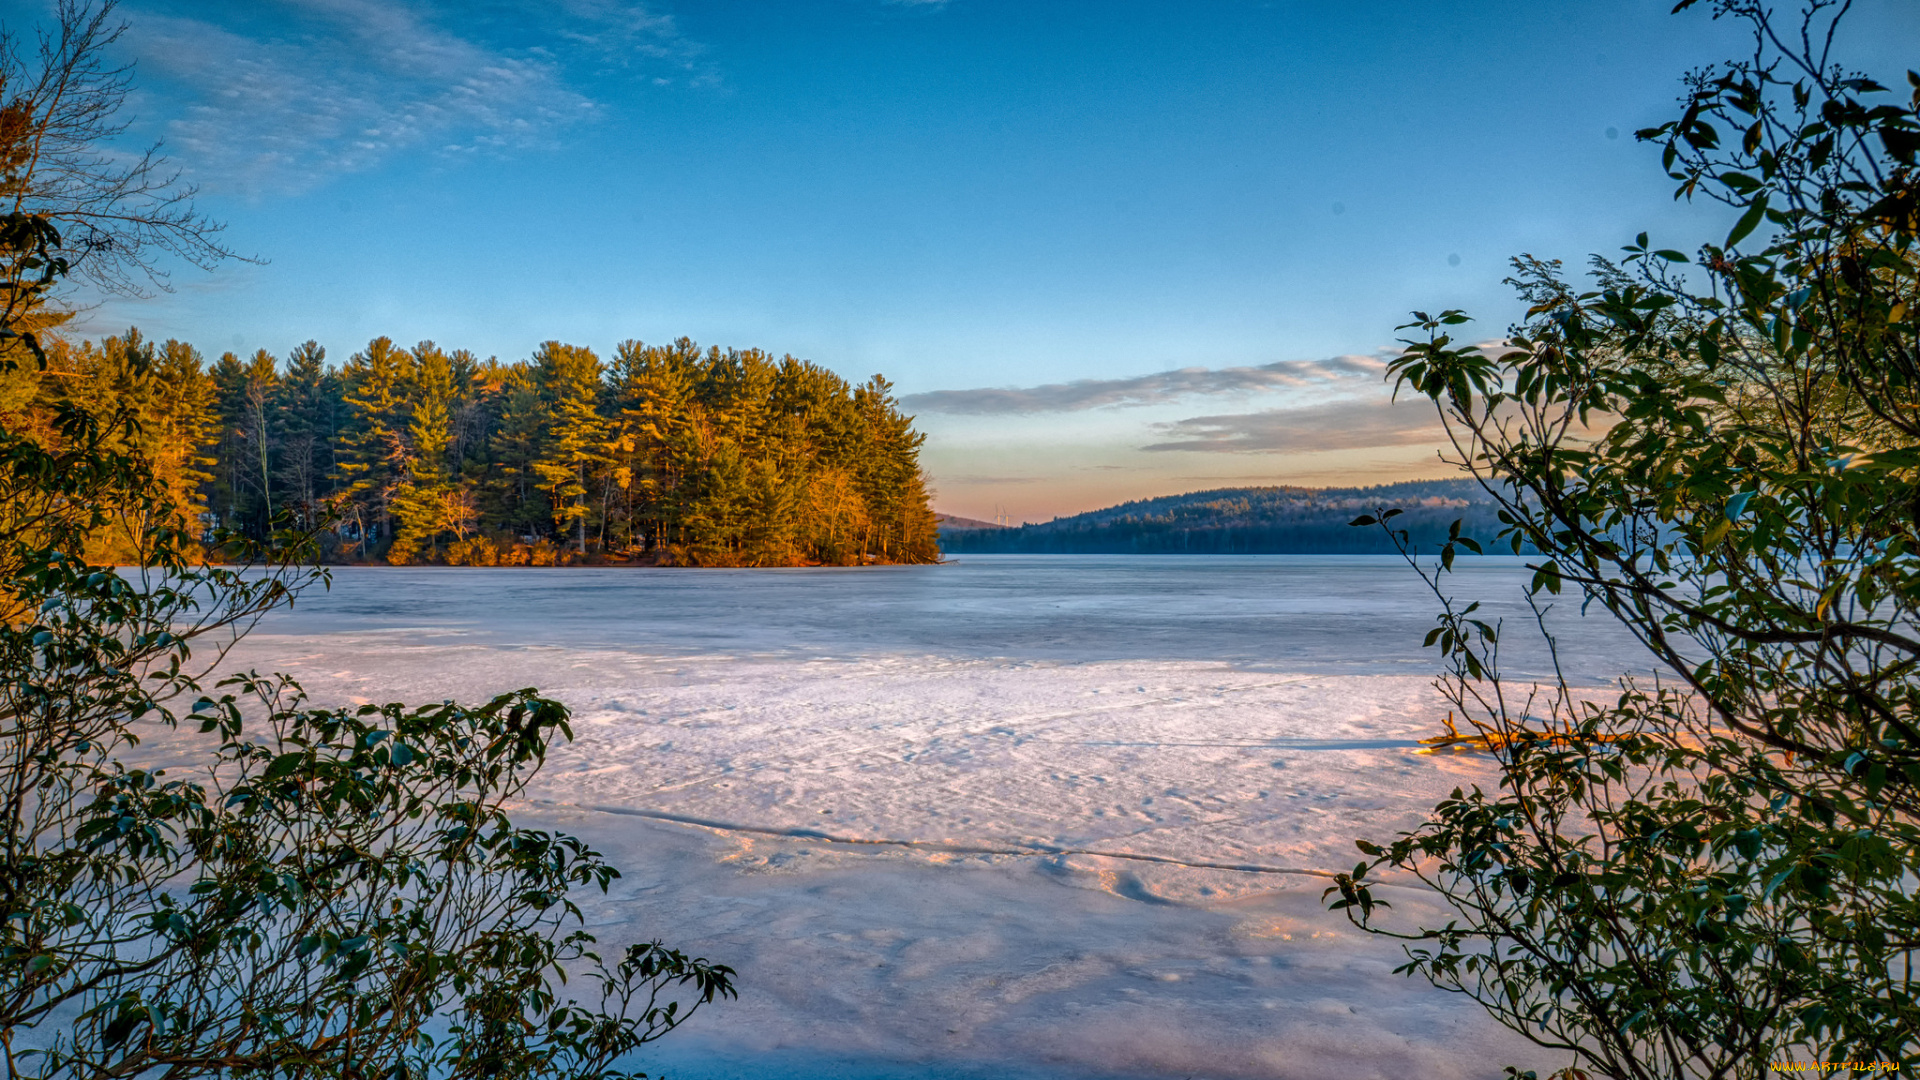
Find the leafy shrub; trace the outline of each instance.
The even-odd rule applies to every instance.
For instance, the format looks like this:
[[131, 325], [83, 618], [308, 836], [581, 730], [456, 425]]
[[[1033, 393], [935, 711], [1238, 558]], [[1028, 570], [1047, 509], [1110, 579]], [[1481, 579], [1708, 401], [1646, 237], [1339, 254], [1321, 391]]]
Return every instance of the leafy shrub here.
[[[1765, 4], [1723, 2], [1715, 13], [1745, 19], [1755, 32], [1753, 57], [1691, 75], [1684, 116], [1640, 135], [1659, 144], [1681, 195], [1714, 198], [1740, 211], [1730, 235], [1692, 255], [1637, 239], [1618, 262], [1594, 260], [1594, 288], [1576, 289], [1553, 263], [1523, 257], [1512, 280], [1530, 308], [1501, 349], [1453, 342], [1463, 313], [1419, 314], [1391, 377], [1435, 401], [1466, 467], [1501, 505], [1502, 543], [1540, 551], [1528, 595], [1540, 613], [1565, 589], [1621, 621], [1645, 646], [1660, 675], [1601, 699], [1560, 679], [1515, 683], [1499, 667], [1502, 628], [1447, 598], [1442, 583], [1457, 550], [1483, 546], [1456, 528], [1423, 571], [1444, 607], [1429, 641], [1448, 657], [1441, 690], [1497, 751], [1499, 789], [1456, 791], [1423, 826], [1386, 843], [1362, 843], [1367, 860], [1337, 882], [1333, 904], [1365, 928], [1406, 938], [1410, 971], [1474, 998], [1505, 1025], [1573, 1059], [1573, 1068], [1603, 1077], [1759, 1077], [1780, 1060], [1920, 1065], [1920, 1008], [1913, 973], [1920, 933], [1920, 637], [1920, 323], [1918, 152], [1920, 75], [1904, 99], [1826, 55], [1843, 5], [1809, 4], [1800, 27], [1780, 27]], [[1429, 883], [1459, 915], [1445, 927], [1394, 927], [1378, 883], [1388, 870]], [[1398, 537], [1390, 512], [1360, 518]]]

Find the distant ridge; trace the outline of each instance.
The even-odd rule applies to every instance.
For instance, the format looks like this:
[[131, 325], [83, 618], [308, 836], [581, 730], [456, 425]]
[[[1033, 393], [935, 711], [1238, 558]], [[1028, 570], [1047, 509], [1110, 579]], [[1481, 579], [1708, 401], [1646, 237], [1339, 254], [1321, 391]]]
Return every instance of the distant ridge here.
[[936, 526], [943, 532], [950, 530], [959, 531], [1003, 529], [1009, 527], [993, 522], [941, 513], [935, 513]]
[[1351, 519], [1382, 507], [1400, 507], [1406, 514], [1393, 520], [1424, 551], [1437, 550], [1451, 522], [1462, 519], [1462, 530], [1489, 547], [1499, 531], [1498, 508], [1473, 479], [1451, 479], [1406, 482], [1358, 488], [1253, 487], [1216, 489], [1130, 502], [1047, 522], [1011, 528], [940, 527], [944, 553], [1179, 554], [1391, 554], [1395, 549], [1378, 528], [1350, 528]]

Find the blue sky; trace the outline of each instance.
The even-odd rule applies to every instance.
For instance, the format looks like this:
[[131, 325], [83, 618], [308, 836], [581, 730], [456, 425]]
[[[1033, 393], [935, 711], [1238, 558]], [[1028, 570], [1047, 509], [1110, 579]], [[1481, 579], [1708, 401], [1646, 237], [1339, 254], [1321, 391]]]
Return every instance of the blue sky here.
[[[1500, 282], [1506, 257], [1521, 251], [1578, 261], [1649, 228], [1662, 243], [1689, 248], [1724, 225], [1713, 210], [1672, 205], [1653, 150], [1630, 133], [1669, 116], [1683, 70], [1739, 48], [1737, 28], [1661, 2], [1314, 3], [803, 0], [249, 0], [124, 0], [125, 52], [139, 64], [130, 138], [161, 138], [236, 248], [265, 262], [176, 275], [176, 291], [142, 300], [108, 299], [88, 316], [94, 334], [131, 324], [217, 352], [321, 341], [338, 360], [379, 334], [519, 359], [551, 337], [607, 350], [625, 337], [761, 347], [814, 359], [853, 379], [884, 372], [920, 419], [942, 510], [1044, 519], [1128, 498], [1237, 483], [1365, 483], [1441, 473], [1423, 412], [1388, 408], [1379, 363], [1407, 309], [1469, 308], [1491, 338], [1517, 313]], [[1872, 71], [1900, 71], [1920, 23], [1912, 0], [1878, 0], [1852, 20], [1852, 58]], [[11, 25], [43, 12], [40, 0], [0, 0]]]

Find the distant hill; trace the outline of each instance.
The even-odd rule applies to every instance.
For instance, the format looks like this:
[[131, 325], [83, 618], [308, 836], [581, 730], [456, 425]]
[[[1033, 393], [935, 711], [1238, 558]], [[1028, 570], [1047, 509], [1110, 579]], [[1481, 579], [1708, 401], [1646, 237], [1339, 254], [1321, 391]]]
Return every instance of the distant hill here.
[[934, 514], [937, 527], [941, 532], [952, 531], [991, 530], [1007, 528], [999, 523], [941, 513]]
[[1463, 520], [1462, 532], [1490, 545], [1499, 531], [1496, 506], [1474, 480], [1452, 479], [1398, 483], [1361, 488], [1250, 487], [1217, 489], [1144, 500], [1016, 528], [940, 527], [941, 542], [944, 553], [1212, 554], [1391, 554], [1394, 549], [1378, 528], [1350, 528], [1351, 519], [1381, 507], [1399, 507], [1406, 512], [1393, 523], [1408, 530], [1423, 551], [1437, 550], [1453, 520]]

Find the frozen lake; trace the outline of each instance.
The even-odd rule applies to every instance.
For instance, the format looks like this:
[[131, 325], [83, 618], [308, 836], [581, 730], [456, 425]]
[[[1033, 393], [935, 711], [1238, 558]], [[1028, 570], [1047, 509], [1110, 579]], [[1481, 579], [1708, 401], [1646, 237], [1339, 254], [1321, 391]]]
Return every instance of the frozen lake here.
[[[1495, 1026], [1468, 1003], [1390, 973], [1399, 953], [1320, 910], [1326, 871], [1353, 865], [1352, 839], [1405, 829], [1453, 786], [1487, 779], [1485, 759], [1415, 753], [1446, 711], [1428, 685], [1436, 660], [1418, 647], [1435, 604], [1405, 565], [1386, 558], [973, 556], [945, 566], [803, 571], [355, 568], [263, 623], [235, 655], [242, 664], [291, 673], [321, 702], [470, 699], [535, 685], [574, 708], [578, 741], [553, 753], [522, 816], [585, 835], [629, 872], [612, 896], [584, 905], [603, 943], [658, 936], [739, 968], [742, 1000], [702, 1013], [638, 1064], [686, 1080], [728, 1077], [1483, 1077], [1510, 1063], [1549, 1072], [1562, 1065]], [[1579, 620], [1576, 600], [1553, 620], [1572, 676], [1601, 684], [1633, 663], [1633, 644], [1603, 616]], [[1451, 585], [1519, 626], [1519, 560], [1464, 560]], [[1400, 889], [1402, 911], [1432, 910], [1425, 895]], [[1543, 667], [1537, 649], [1509, 663]]]
[[[1433, 660], [1418, 647], [1436, 605], [1424, 585], [1398, 558], [1365, 556], [1066, 556], [974, 555], [940, 566], [771, 570], [684, 569], [660, 572], [625, 569], [350, 568], [337, 570], [331, 592], [314, 592], [262, 629], [291, 634], [384, 633], [418, 644], [502, 647], [581, 646], [660, 655], [817, 658], [881, 655], [1048, 661], [1201, 660], [1325, 674], [1427, 673]], [[1462, 559], [1447, 582], [1457, 596], [1481, 600], [1496, 614], [1529, 621], [1519, 590], [1527, 578], [1518, 558]], [[1573, 618], [1577, 597], [1555, 624], [1583, 678], [1610, 681], [1615, 662], [1633, 657], [1632, 646], [1608, 620]]]

